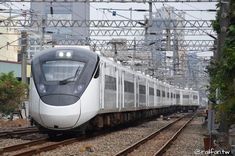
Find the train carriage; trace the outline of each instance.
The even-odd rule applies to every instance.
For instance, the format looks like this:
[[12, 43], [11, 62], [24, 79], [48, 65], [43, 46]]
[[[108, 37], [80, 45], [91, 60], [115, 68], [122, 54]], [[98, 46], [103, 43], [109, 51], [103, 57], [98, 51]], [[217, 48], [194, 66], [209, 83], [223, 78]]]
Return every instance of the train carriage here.
[[188, 89], [179, 89], [179, 88], [132, 70], [108, 59], [102, 57], [91, 51], [79, 48], [60, 47], [62, 48], [54, 48], [46, 50], [35, 56], [32, 61], [32, 73], [30, 95], [30, 115], [33, 121], [39, 126], [49, 130], [62, 131], [78, 128], [101, 114], [109, 114], [109, 116], [120, 114], [128, 115], [126, 119], [132, 112], [132, 116], [138, 116], [142, 115], [144, 111], [151, 112], [152, 115], [157, 109], [181, 106], [199, 106], [199, 92]]

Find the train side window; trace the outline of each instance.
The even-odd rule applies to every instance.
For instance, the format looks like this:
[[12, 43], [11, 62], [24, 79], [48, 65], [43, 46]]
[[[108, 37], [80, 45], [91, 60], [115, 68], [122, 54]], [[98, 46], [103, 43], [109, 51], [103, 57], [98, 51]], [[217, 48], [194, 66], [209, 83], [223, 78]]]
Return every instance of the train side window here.
[[160, 97], [161, 96], [161, 92], [158, 88], [157, 90], [157, 96]]
[[134, 93], [134, 83], [133, 82], [125, 81], [124, 82], [124, 90], [125, 92]]
[[189, 98], [189, 95], [183, 95], [183, 98]]
[[149, 90], [149, 95], [155, 96], [154, 95], [154, 89], [150, 87]]
[[117, 86], [116, 88], [116, 78], [108, 75], [105, 75], [105, 89], [112, 90], [116, 90]]
[[146, 87], [143, 85], [139, 85], [139, 94], [146, 94]]
[[165, 91], [162, 91], [162, 97], [165, 97]]

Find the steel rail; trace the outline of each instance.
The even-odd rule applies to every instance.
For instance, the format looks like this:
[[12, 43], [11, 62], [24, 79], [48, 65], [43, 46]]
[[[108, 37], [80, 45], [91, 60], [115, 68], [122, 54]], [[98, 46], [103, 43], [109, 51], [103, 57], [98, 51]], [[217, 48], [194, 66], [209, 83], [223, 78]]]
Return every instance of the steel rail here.
[[179, 121], [185, 117], [184, 115], [183, 117], [179, 118], [173, 122], [169, 124], [154, 132], [144, 138], [130, 146], [119, 152], [120, 153], [115, 154], [115, 156], [121, 156], [126, 155], [131, 152], [135, 149], [137, 148], [148, 141], [149, 140], [150, 140], [156, 136], [157, 135], [164, 130], [168, 128]]
[[178, 136], [186, 126], [187, 125], [190, 123], [195, 116], [195, 115], [189, 119], [175, 134], [160, 148], [154, 155], [154, 156], [158, 156], [162, 155], [171, 144]]
[[[55, 149], [62, 146], [62, 145], [66, 145], [71, 144], [80, 140], [81, 139], [76, 138], [72, 138], [64, 140], [57, 142], [52, 142], [47, 138], [43, 138], [38, 140], [25, 143], [11, 146], [3, 148], [0, 149], [0, 155], [9, 154], [12, 156], [30, 156], [34, 154], [36, 154], [47, 151]], [[40, 146], [36, 148], [33, 147], [36, 146]], [[23, 150], [21, 153], [20, 150]], [[17, 153], [12, 153], [12, 152], [16, 152]], [[49, 145], [46, 143], [50, 143]]]
[[[184, 116], [180, 118], [179, 118], [173, 122], [158, 130], [152, 133], [146, 137], [137, 142], [121, 151], [119, 153], [115, 154], [115, 156], [119, 156], [128, 155], [128, 154], [136, 149], [148, 141], [152, 139], [158, 135], [160, 133], [173, 125], [184, 118], [188, 116], [188, 114]], [[162, 148], [163, 151], [166, 148]], [[185, 124], [184, 126], [186, 126]]]
[[66, 145], [71, 144], [80, 140], [77, 138], [72, 138], [70, 139], [69, 139], [58, 142], [53, 143], [49, 145], [45, 145], [37, 148], [28, 150], [23, 152], [12, 155], [13, 156], [30, 156], [34, 154], [40, 154], [38, 153], [49, 151], [57, 148], [63, 146], [61, 145]]
[[29, 133], [33, 133], [38, 132], [38, 129], [34, 127], [30, 128], [18, 129], [15, 130], [5, 131], [0, 132], [0, 137], [2, 137], [14, 135], [25, 134]]
[[0, 154], [2, 155], [3, 153], [10, 152], [17, 150], [18, 150], [30, 147], [31, 146], [32, 146], [44, 143], [47, 141], [47, 138], [42, 138], [44, 139], [39, 139], [34, 141], [26, 142], [28, 143], [19, 144], [11, 146], [10, 146], [3, 148], [0, 149]]

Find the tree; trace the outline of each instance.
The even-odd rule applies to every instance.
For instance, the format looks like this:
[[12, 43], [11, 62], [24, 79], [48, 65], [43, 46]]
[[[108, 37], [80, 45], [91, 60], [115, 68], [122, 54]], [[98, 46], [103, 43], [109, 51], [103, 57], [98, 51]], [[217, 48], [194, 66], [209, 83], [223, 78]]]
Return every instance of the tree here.
[[4, 73], [0, 74], [0, 112], [5, 114], [9, 114], [19, 109], [19, 107], [24, 100], [27, 92], [27, 85], [22, 83], [23, 82], [18, 81], [13, 72], [8, 72], [10, 73]]
[[[209, 98], [210, 100], [219, 101], [220, 103], [216, 107], [216, 113], [220, 122], [222, 126], [220, 127], [222, 131], [227, 131], [229, 126], [230, 125], [235, 123], [235, 10], [235, 1], [230, 0], [229, 7], [229, 12], [228, 14], [222, 14], [221, 7], [221, 2], [219, 2], [217, 6], [218, 8], [216, 20], [213, 23], [213, 27], [215, 31], [219, 34], [224, 32], [221, 32], [223, 25], [219, 25], [221, 24], [220, 20], [222, 20], [226, 15], [226, 19], [228, 19], [228, 27], [226, 28], [226, 32], [225, 43], [218, 49], [221, 55], [218, 59], [213, 59], [208, 67], [208, 72], [210, 76], [210, 85], [208, 89], [210, 91]], [[219, 89], [216, 96], [216, 90]], [[221, 40], [220, 36], [217, 40]]]

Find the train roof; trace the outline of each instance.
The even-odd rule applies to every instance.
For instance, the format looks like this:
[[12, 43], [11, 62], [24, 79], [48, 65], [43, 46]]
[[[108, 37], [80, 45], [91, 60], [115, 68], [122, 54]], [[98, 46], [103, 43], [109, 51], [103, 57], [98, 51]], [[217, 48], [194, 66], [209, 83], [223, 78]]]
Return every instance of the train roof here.
[[[55, 48], [50, 48], [42, 51], [38, 53], [36, 53], [32, 60], [37, 59], [37, 58], [42, 56], [45, 55], [50, 54], [48, 53], [53, 52], [61, 50], [70, 50], [77, 51], [81, 52], [78, 54], [84, 56], [88, 57], [92, 57], [97, 56], [99, 55], [94, 52], [90, 51], [90, 50], [78, 47], [53, 47]], [[76, 55], [76, 53], [73, 54]]]

